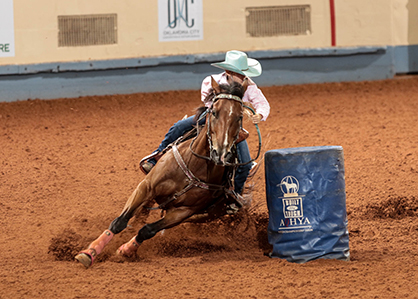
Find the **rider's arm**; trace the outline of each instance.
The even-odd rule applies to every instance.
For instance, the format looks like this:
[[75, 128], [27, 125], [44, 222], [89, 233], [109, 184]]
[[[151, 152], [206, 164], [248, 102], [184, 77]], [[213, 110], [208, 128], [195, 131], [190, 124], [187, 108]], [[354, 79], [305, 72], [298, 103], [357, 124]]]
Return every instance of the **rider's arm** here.
[[210, 105], [211, 104], [205, 101], [205, 100], [211, 91], [211, 76], [208, 76], [203, 80], [201, 88], [201, 100], [205, 105], [205, 106], [209, 107]]
[[257, 114], [261, 115], [261, 121], [265, 121], [269, 115], [270, 111], [270, 106], [267, 100], [262, 92], [257, 86], [256, 84], [250, 84], [247, 89], [242, 100], [250, 102], [253, 106], [254, 107]]

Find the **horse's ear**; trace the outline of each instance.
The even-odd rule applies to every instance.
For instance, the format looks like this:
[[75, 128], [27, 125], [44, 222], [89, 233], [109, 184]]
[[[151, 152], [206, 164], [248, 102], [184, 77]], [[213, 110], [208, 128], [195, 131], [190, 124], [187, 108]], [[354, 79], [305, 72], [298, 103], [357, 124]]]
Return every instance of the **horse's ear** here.
[[232, 76], [227, 73], [226, 75], [227, 77], [227, 81], [229, 85], [232, 85], [234, 82], [234, 80]]
[[219, 94], [221, 91], [220, 87], [219, 86], [219, 85], [211, 75], [211, 85], [213, 90], [214, 90], [216, 94]]
[[246, 77], [243, 81], [242, 85], [244, 92], [245, 93], [249, 85], [249, 81], [247, 77]]

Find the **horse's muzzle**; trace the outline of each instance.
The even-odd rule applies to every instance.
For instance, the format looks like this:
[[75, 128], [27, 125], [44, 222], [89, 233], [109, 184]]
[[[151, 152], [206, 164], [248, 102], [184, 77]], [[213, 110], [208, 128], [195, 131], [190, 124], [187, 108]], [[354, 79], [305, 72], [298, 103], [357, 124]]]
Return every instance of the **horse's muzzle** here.
[[226, 163], [228, 163], [232, 157], [232, 152], [230, 151], [222, 151], [220, 154], [217, 149], [213, 149], [211, 152], [211, 158], [214, 162], [215, 164], [220, 165], [226, 165]]

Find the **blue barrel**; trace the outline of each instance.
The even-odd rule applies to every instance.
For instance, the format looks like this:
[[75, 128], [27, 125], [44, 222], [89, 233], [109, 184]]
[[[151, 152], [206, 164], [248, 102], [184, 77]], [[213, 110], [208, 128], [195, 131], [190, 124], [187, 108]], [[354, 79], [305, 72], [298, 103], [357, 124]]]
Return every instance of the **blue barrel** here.
[[301, 263], [320, 258], [336, 259], [348, 261], [350, 257], [349, 248], [349, 238], [347, 224], [344, 160], [342, 146], [319, 146], [270, 150], [265, 153], [265, 169], [267, 204], [269, 212], [268, 239], [273, 248], [269, 256], [283, 258], [292, 262]]

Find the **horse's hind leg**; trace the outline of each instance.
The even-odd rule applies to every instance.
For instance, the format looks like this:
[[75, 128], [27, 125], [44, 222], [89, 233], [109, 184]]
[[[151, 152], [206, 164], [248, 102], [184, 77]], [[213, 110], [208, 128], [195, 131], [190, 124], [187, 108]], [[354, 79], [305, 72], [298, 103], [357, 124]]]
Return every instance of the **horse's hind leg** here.
[[90, 267], [93, 263], [97, 255], [101, 253], [106, 245], [110, 242], [114, 235], [119, 233], [126, 228], [129, 220], [134, 215], [135, 211], [149, 204], [150, 200], [150, 193], [148, 192], [147, 181], [142, 181], [135, 190], [129, 198], [121, 214], [114, 220], [112, 222], [109, 229], [105, 230], [101, 235], [88, 246], [88, 248], [80, 252], [75, 258], [75, 259], [83, 264], [86, 268]]
[[159, 231], [173, 227], [179, 224], [191, 216], [196, 212], [189, 208], [182, 207], [182, 208], [171, 209], [167, 211], [166, 215], [161, 219], [153, 223], [144, 225], [139, 231], [137, 235], [128, 242], [124, 244], [118, 249], [117, 253], [124, 256], [129, 257], [133, 256], [136, 252], [139, 246], [142, 242], [155, 236]]

